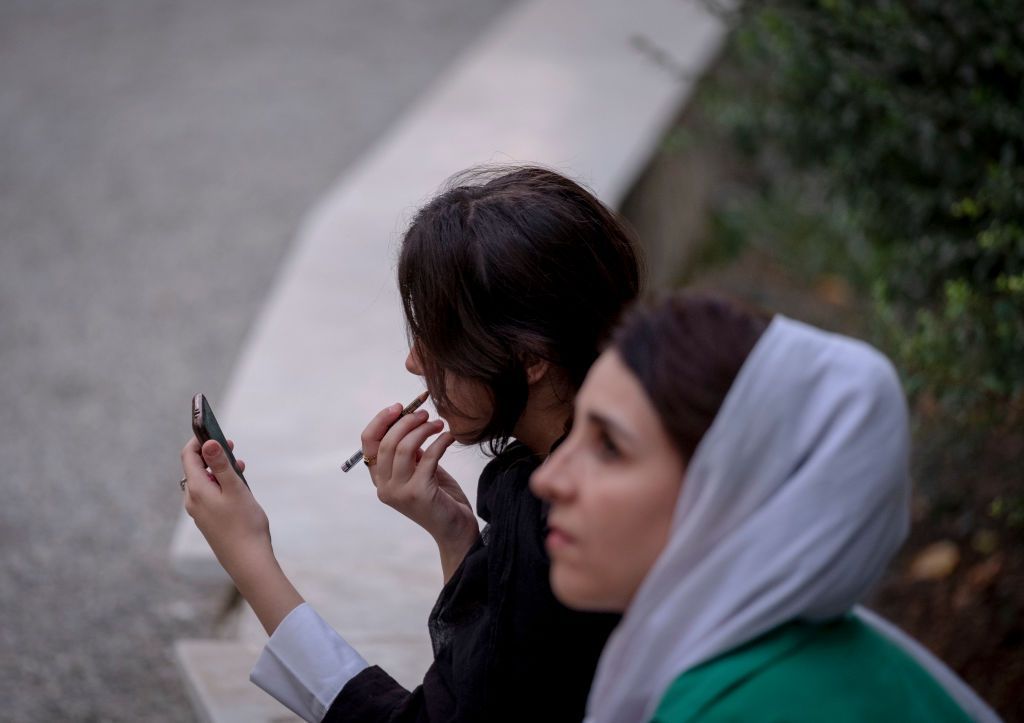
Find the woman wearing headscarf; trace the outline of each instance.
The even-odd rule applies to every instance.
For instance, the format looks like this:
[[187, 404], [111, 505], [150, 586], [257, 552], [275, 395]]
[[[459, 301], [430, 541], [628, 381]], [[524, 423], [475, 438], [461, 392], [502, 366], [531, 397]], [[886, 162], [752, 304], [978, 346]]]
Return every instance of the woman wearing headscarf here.
[[533, 476], [530, 488], [550, 504], [546, 543], [551, 559], [551, 586], [560, 601], [578, 609], [625, 612], [600, 659], [587, 706], [587, 721], [723, 721], [727, 720], [848, 721], [996, 721], [998, 716], [943, 664], [897, 628], [857, 605], [878, 581], [907, 534], [909, 517], [908, 420], [903, 393], [891, 364], [869, 345], [779, 316], [766, 318], [713, 298], [679, 294], [632, 312], [618, 329], [608, 350], [598, 359], [576, 399], [574, 425], [568, 438]]

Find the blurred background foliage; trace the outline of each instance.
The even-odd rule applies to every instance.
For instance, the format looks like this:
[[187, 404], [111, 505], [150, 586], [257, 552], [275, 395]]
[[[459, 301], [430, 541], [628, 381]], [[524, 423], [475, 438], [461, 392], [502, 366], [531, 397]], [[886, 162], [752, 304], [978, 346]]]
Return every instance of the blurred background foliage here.
[[1024, 406], [1024, 4], [1015, 0], [940, 1], [748, 0], [741, 9], [729, 54], [737, 70], [702, 91], [704, 106], [758, 170], [757, 191], [721, 204], [714, 215], [719, 248], [739, 248], [750, 242], [773, 244], [789, 262], [812, 274], [838, 273], [871, 300], [870, 326], [875, 338], [897, 361], [911, 395], [941, 404], [946, 418], [964, 426], [1020, 423]]
[[911, 397], [914, 423], [912, 531], [905, 547], [868, 603], [925, 643], [976, 688], [1010, 722], [1024, 719], [1024, 446], [1024, 0], [747, 0], [730, 20], [734, 29], [720, 63], [706, 76], [622, 210], [644, 238], [659, 283], [707, 289], [875, 343], [893, 357]]

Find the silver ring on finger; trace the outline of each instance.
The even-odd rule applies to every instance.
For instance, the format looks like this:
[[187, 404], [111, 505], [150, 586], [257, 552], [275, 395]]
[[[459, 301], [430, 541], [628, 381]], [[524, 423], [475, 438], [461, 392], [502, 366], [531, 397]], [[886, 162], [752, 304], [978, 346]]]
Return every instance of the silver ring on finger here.
[[179, 484], [181, 490], [185, 492], [187, 481], [187, 476], [183, 476], [180, 481]]

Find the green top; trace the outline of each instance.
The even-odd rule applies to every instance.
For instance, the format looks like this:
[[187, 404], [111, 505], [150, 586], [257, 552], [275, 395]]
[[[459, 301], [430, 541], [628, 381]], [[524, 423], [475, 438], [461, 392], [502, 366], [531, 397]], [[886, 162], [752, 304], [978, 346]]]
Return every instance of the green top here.
[[770, 721], [842, 723], [846, 721], [960, 723], [971, 720], [929, 673], [908, 655], [853, 615], [822, 624], [793, 622], [781, 626], [744, 645], [683, 673], [673, 682], [662, 699], [651, 723]]

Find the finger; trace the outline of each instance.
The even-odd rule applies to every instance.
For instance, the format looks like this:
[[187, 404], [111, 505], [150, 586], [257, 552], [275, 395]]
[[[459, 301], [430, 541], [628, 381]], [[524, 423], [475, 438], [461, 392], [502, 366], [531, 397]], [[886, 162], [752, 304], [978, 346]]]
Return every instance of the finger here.
[[376, 467], [377, 479], [387, 480], [393, 476], [392, 469], [392, 462], [397, 444], [410, 432], [427, 421], [428, 415], [425, 410], [420, 410], [399, 419], [391, 428], [380, 441], [376, 454], [377, 458]]
[[242, 459], [238, 458], [236, 458], [236, 463], [240, 472], [244, 473], [246, 467], [246, 463]]
[[187, 484], [183, 492], [183, 506], [187, 514], [194, 519], [195, 515], [195, 510], [193, 498]]
[[202, 493], [207, 483], [207, 462], [202, 458], [199, 442], [193, 436], [181, 451], [182, 466], [186, 477], [186, 494], [196, 495]]
[[417, 454], [427, 438], [443, 430], [444, 424], [440, 419], [425, 423], [414, 429], [403, 438], [396, 447], [392, 463], [392, 478], [404, 481], [411, 477], [416, 468]]
[[401, 404], [396, 403], [378, 412], [364, 429], [361, 435], [362, 448], [365, 456], [372, 456], [377, 454], [378, 446], [388, 429], [398, 418], [402, 409]]
[[455, 439], [450, 432], [446, 431], [440, 435], [424, 450], [420, 462], [417, 466], [417, 470], [424, 474], [428, 474], [432, 476], [436, 471], [440, 460], [446, 450], [454, 443]]
[[214, 440], [209, 440], [201, 447], [202, 457], [224, 492], [236, 492], [244, 486], [239, 476], [232, 467], [227, 455], [218, 442]]
[[234, 450], [235, 444], [233, 440], [229, 439], [225, 440], [227, 441], [228, 449], [232, 451]]

